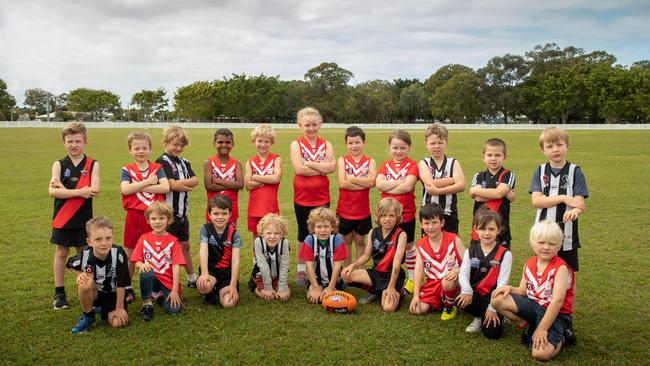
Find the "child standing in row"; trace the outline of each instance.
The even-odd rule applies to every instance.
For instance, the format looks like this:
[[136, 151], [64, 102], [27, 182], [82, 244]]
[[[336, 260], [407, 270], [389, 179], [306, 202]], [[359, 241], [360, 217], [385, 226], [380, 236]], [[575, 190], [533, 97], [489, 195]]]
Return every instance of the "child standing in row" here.
[[66, 266], [77, 273], [76, 283], [78, 288], [78, 297], [83, 313], [71, 331], [73, 334], [84, 333], [95, 323], [95, 308], [99, 309], [101, 318], [114, 328], [120, 328], [126, 326], [129, 321], [125, 299], [125, 287], [131, 284], [126, 254], [120, 246], [114, 245], [112, 224], [107, 218], [99, 216], [89, 220], [86, 224], [87, 238], [87, 246], [76, 256], [69, 259]]
[[541, 164], [533, 173], [529, 190], [533, 206], [537, 208], [536, 221], [549, 220], [556, 222], [563, 232], [563, 241], [559, 255], [575, 272], [579, 270], [578, 251], [580, 244], [578, 232], [578, 217], [586, 210], [585, 200], [589, 195], [585, 178], [580, 167], [567, 161], [567, 156], [569, 145], [569, 135], [562, 129], [552, 127], [544, 130], [540, 136], [539, 145], [544, 155], [549, 159], [548, 163]]
[[[151, 136], [147, 133], [138, 131], [130, 133], [127, 138], [129, 153], [134, 159], [133, 163], [124, 165], [121, 171], [120, 188], [122, 195], [122, 205], [126, 212], [124, 232], [124, 245], [129, 259], [140, 236], [152, 230], [144, 216], [144, 210], [155, 201], [164, 200], [164, 194], [169, 191], [169, 183], [160, 164], [149, 161], [151, 150]], [[126, 302], [134, 301], [135, 294], [130, 285], [127, 289]], [[129, 274], [133, 276], [134, 263], [129, 261]]]
[[52, 172], [48, 190], [49, 195], [54, 198], [54, 209], [52, 227], [51, 243], [55, 244], [55, 252], [53, 262], [53, 269], [55, 292], [52, 302], [54, 309], [69, 309], [64, 284], [64, 275], [70, 247], [75, 247], [78, 255], [87, 242], [86, 222], [93, 217], [92, 198], [98, 195], [100, 187], [99, 170], [99, 163], [91, 158], [86, 156], [84, 151], [87, 140], [87, 133], [84, 123], [74, 122], [65, 126], [61, 131], [62, 138], [67, 154], [63, 159], [54, 162], [52, 166]]
[[[454, 305], [459, 289], [458, 278], [461, 262], [465, 248], [461, 240], [455, 233], [444, 231], [444, 210], [436, 203], [422, 206], [419, 213], [421, 226], [425, 236], [417, 242], [417, 253], [415, 269], [413, 297], [409, 309], [411, 314], [418, 315], [428, 314], [433, 310], [442, 310], [441, 320], [450, 320], [456, 316], [457, 309]], [[425, 276], [425, 282], [422, 286], [422, 276]]]
[[298, 226], [297, 246], [298, 259], [296, 279], [296, 285], [306, 285], [306, 267], [299, 254], [302, 250], [303, 242], [309, 233], [307, 219], [311, 210], [317, 207], [329, 207], [330, 202], [329, 189], [329, 180], [327, 175], [335, 171], [336, 163], [332, 144], [318, 136], [323, 121], [320, 114], [315, 108], [308, 107], [300, 110], [297, 115], [297, 125], [303, 131], [303, 136], [292, 142], [290, 148], [291, 165], [295, 173], [293, 182], [294, 196], [294, 210]]
[[[221, 128], [214, 133], [213, 144], [216, 150], [216, 155], [212, 156], [205, 161], [204, 166], [204, 183], [207, 194], [207, 199], [209, 203], [211, 198], [217, 195], [226, 195], [232, 203], [232, 209], [228, 224], [236, 228], [238, 216], [238, 191], [242, 189], [244, 185], [243, 172], [241, 164], [235, 159], [229, 156], [234, 146], [234, 139], [233, 134], [229, 129]], [[206, 209], [206, 224], [211, 222], [209, 209]]]
[[247, 215], [247, 221], [248, 231], [252, 234], [255, 239], [258, 235], [258, 224], [263, 216], [269, 213], [279, 214], [278, 198], [277, 197], [282, 174], [281, 164], [282, 160], [280, 156], [273, 153], [269, 150], [275, 141], [275, 132], [272, 126], [265, 124], [257, 126], [252, 133], [252, 141], [256, 150], [256, 155], [248, 160], [245, 171], [244, 182], [246, 188], [249, 192]]
[[448, 140], [448, 130], [442, 124], [434, 123], [425, 132], [425, 138], [426, 146], [430, 156], [421, 160], [419, 164], [419, 171], [423, 186], [423, 198], [422, 205], [429, 203], [435, 203], [441, 206], [444, 211], [444, 231], [457, 234], [459, 225], [457, 203], [457, 193], [465, 191], [465, 178], [459, 161], [454, 158], [445, 156]]
[[374, 187], [377, 174], [375, 160], [366, 156], [363, 151], [366, 140], [365, 132], [360, 127], [352, 126], [346, 129], [345, 141], [348, 154], [338, 159], [338, 177], [339, 193], [336, 213], [339, 219], [339, 228], [338, 232], [342, 235], [348, 254], [345, 265], [349, 265], [352, 258], [352, 242], [355, 242], [356, 259], [362, 255], [365, 247], [365, 237], [372, 227], [370, 210], [369, 195], [370, 188]]
[[[402, 205], [394, 198], [388, 197], [380, 200], [376, 208], [375, 219], [378, 226], [372, 230], [367, 242], [364, 254], [353, 263], [345, 267], [342, 272], [343, 280], [348, 284], [366, 289], [376, 296], [381, 296], [381, 308], [386, 312], [392, 312], [396, 311], [400, 303], [405, 276], [404, 270], [401, 268], [407, 239], [407, 235], [399, 225], [402, 217]], [[373, 269], [362, 269], [370, 258], [373, 262]]]
[[338, 219], [330, 209], [322, 207], [317, 207], [310, 212], [307, 222], [310, 235], [306, 236], [298, 257], [306, 263], [307, 276], [310, 284], [307, 296], [309, 302], [313, 304], [320, 303], [323, 297], [335, 290], [341, 290], [345, 287], [340, 277], [342, 265], [348, 255], [341, 235], [337, 234]]
[[473, 229], [478, 233], [479, 241], [473, 241], [463, 257], [459, 277], [461, 292], [457, 300], [458, 306], [463, 310], [474, 316], [474, 320], [467, 326], [466, 331], [471, 333], [481, 331], [484, 336], [490, 339], [499, 339], [502, 333], [502, 317], [490, 304], [493, 291], [508, 285], [512, 264], [512, 254], [506, 247], [498, 243], [499, 234], [501, 230], [500, 217], [497, 213], [486, 208], [481, 208], [475, 214], [473, 222]]
[[238, 278], [240, 266], [240, 252], [242, 244], [239, 234], [234, 226], [230, 222], [232, 203], [227, 195], [215, 195], [210, 199], [208, 206], [211, 222], [201, 226], [200, 237], [199, 262], [201, 271], [197, 283], [197, 290], [205, 296], [205, 302], [209, 304], [217, 304], [217, 298], [222, 307], [231, 308], [236, 305], [239, 297], [239, 289]]
[[194, 271], [189, 245], [190, 227], [188, 219], [189, 201], [189, 192], [195, 189], [198, 184], [198, 180], [188, 160], [179, 156], [189, 144], [189, 138], [185, 130], [178, 126], [171, 126], [164, 130], [162, 143], [165, 151], [155, 162], [162, 166], [170, 186], [170, 191], [166, 193], [165, 197], [166, 201], [173, 209], [173, 219], [168, 229], [171, 234], [177, 238], [182, 250], [183, 255], [185, 259], [185, 266], [187, 277], [187, 286], [191, 288], [195, 287], [197, 277]]
[[262, 217], [257, 225], [257, 236], [254, 241], [254, 253], [255, 257], [254, 266], [249, 284], [249, 288], [260, 298], [269, 301], [276, 299], [283, 301], [287, 301], [290, 296], [290, 290], [288, 286], [288, 274], [290, 258], [289, 255], [289, 243], [286, 237], [288, 230], [286, 221], [283, 217], [273, 213], [269, 213]]
[[403, 130], [397, 130], [389, 135], [388, 142], [391, 159], [383, 162], [379, 168], [376, 183], [376, 187], [381, 193], [382, 198], [391, 197], [400, 202], [403, 210], [399, 226], [406, 234], [407, 238], [405, 256], [406, 267], [410, 278], [404, 287], [409, 292], [413, 292], [413, 273], [416, 257], [416, 250], [414, 245], [416, 224], [415, 219], [416, 210], [414, 190], [419, 177], [418, 164], [408, 156], [412, 145], [410, 134]]
[[[469, 193], [474, 201], [473, 215], [476, 215], [477, 211], [482, 205], [495, 212], [500, 216], [501, 222], [501, 230], [497, 239], [498, 244], [510, 249], [511, 236], [509, 223], [510, 205], [515, 199], [515, 173], [502, 167], [507, 155], [506, 143], [502, 140], [497, 138], [493, 138], [486, 141], [483, 147], [482, 157], [487, 169], [474, 175]], [[472, 230], [472, 242], [479, 242], [479, 236], [473, 225]]]
[[519, 287], [507, 286], [496, 289], [493, 293], [491, 303], [499, 312], [508, 318], [520, 329], [525, 329], [522, 339], [532, 346], [532, 356], [538, 360], [545, 361], [554, 358], [560, 351], [563, 345], [575, 342], [571, 329], [575, 284], [575, 277], [572, 268], [557, 255], [563, 244], [563, 233], [557, 224], [551, 221], [543, 220], [533, 225], [530, 234], [530, 243], [535, 255], [526, 261]]
[[140, 286], [143, 305], [140, 312], [142, 320], [149, 321], [153, 319], [153, 307], [152, 298], [157, 299], [162, 296], [163, 307], [168, 314], [175, 314], [180, 312], [181, 301], [180, 296], [181, 291], [180, 282], [180, 266], [186, 263], [178, 239], [166, 230], [172, 222], [172, 209], [168, 204], [162, 201], [156, 201], [145, 210], [144, 215], [152, 231], [141, 236], [130, 258], [140, 273]]

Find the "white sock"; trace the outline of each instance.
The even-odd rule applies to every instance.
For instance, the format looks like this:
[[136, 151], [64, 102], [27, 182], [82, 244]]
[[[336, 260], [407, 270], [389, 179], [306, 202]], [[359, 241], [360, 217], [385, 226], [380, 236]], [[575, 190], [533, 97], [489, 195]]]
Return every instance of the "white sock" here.
[[190, 274], [192, 275], [187, 275], [187, 279], [189, 282], [193, 282], [193, 283], [197, 281], [197, 277], [195, 273]]
[[415, 262], [417, 257], [417, 249], [415, 245], [414, 244], [411, 248], [406, 250], [405, 255], [405, 262], [408, 274], [410, 279], [413, 279], [414, 273]]

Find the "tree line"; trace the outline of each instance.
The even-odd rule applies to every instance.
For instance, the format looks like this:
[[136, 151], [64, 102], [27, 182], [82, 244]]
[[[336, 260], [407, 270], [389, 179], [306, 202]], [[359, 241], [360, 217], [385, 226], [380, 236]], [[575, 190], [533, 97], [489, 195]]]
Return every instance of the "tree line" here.
[[[274, 122], [294, 122], [296, 110], [308, 104], [320, 110], [326, 122], [339, 123], [405, 123], [434, 120], [449, 123], [473, 123], [483, 121], [549, 123], [650, 123], [650, 60], [641, 60], [628, 67], [617, 64], [615, 56], [604, 51], [587, 52], [583, 49], [572, 46], [561, 48], [553, 42], [543, 46], [538, 45], [523, 55], [508, 54], [491, 58], [484, 67], [476, 69], [458, 64], [449, 64], [438, 69], [424, 81], [416, 79], [373, 80], [352, 85], [354, 74], [332, 62], [325, 62], [308, 70], [302, 80], [282, 80], [277, 76], [234, 74], [223, 79], [198, 81], [177, 88], [170, 100], [165, 89], [142, 90], [133, 95], [126, 109], [122, 107], [119, 96], [110, 91], [79, 88], [58, 96], [41, 89], [27, 89], [23, 108], [15, 108], [15, 98], [6, 92], [6, 84], [0, 78], [0, 120], [7, 120], [11, 111], [24, 115], [37, 116], [53, 110], [57, 120], [131, 120], [135, 121], [172, 120], [183, 122], [209, 121]], [[168, 108], [171, 101], [174, 109]]]

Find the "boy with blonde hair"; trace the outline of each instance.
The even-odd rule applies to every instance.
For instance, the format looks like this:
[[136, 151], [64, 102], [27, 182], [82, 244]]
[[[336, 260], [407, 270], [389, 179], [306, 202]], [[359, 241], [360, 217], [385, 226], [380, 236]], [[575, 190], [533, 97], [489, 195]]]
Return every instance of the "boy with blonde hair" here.
[[535, 221], [548, 220], [556, 222], [563, 231], [563, 240], [559, 255], [575, 271], [579, 270], [578, 251], [580, 244], [578, 232], [578, 217], [586, 210], [585, 199], [589, 195], [585, 178], [579, 166], [568, 162], [566, 158], [569, 147], [569, 136], [564, 130], [554, 127], [544, 129], [540, 136], [539, 144], [543, 154], [549, 159], [548, 163], [541, 164], [533, 173], [529, 190], [531, 194], [532, 204], [537, 210]]
[[185, 259], [185, 266], [187, 277], [187, 287], [194, 288], [197, 278], [194, 269], [189, 244], [189, 230], [190, 226], [188, 218], [189, 206], [189, 192], [195, 189], [199, 182], [188, 160], [179, 156], [190, 143], [189, 136], [181, 126], [172, 125], [164, 130], [162, 142], [165, 152], [155, 161], [162, 166], [170, 186], [170, 191], [165, 194], [165, 200], [173, 209], [173, 220], [167, 230], [176, 237], [182, 248], [182, 252]]
[[[121, 171], [120, 188], [122, 195], [122, 205], [126, 212], [124, 232], [124, 247], [129, 257], [133, 251], [139, 238], [142, 234], [152, 231], [144, 216], [144, 210], [155, 201], [164, 199], [164, 194], [169, 191], [169, 183], [160, 164], [149, 161], [149, 157], [151, 153], [151, 138], [148, 133], [137, 131], [129, 134], [127, 140], [130, 155], [134, 158], [134, 162], [123, 166]], [[126, 301], [131, 303], [135, 298], [135, 294], [130, 286], [127, 289]], [[133, 274], [134, 266], [133, 262], [129, 262], [129, 274]]]
[[247, 216], [248, 231], [252, 233], [255, 239], [258, 235], [257, 227], [262, 217], [269, 213], [279, 214], [279, 209], [277, 196], [282, 174], [281, 166], [282, 160], [280, 156], [271, 152], [270, 149], [274, 143], [276, 134], [272, 126], [265, 124], [260, 124], [252, 132], [252, 141], [255, 146], [256, 151], [256, 155], [247, 161], [245, 168], [244, 184], [249, 193]]
[[506, 286], [498, 288], [493, 292], [491, 304], [496, 310], [508, 318], [520, 329], [525, 329], [521, 339], [532, 348], [532, 357], [541, 361], [550, 360], [559, 353], [563, 345], [575, 343], [575, 337], [570, 329], [572, 320], [575, 285], [575, 278], [574, 273], [570, 266], [557, 255], [562, 245], [563, 239], [563, 233], [557, 224], [551, 221], [543, 220], [533, 225], [530, 232], [530, 243], [535, 255], [527, 260], [524, 267], [522, 278], [518, 287]]
[[64, 273], [70, 247], [75, 247], [78, 255], [86, 244], [87, 238], [85, 227], [86, 222], [93, 217], [92, 200], [99, 192], [100, 187], [99, 170], [99, 163], [91, 158], [86, 156], [84, 151], [87, 140], [87, 132], [84, 124], [80, 122], [74, 122], [65, 126], [61, 131], [63, 144], [67, 152], [66, 157], [53, 163], [48, 191], [49, 195], [54, 198], [54, 212], [53, 216], [51, 242], [56, 245], [53, 263], [55, 294], [52, 301], [54, 309], [69, 309], [64, 284]]
[[83, 313], [72, 330], [73, 334], [83, 333], [90, 329], [95, 323], [96, 308], [103, 318], [112, 328], [118, 328], [126, 326], [129, 320], [125, 300], [125, 287], [131, 284], [126, 254], [122, 248], [114, 244], [112, 226], [111, 221], [102, 215], [89, 220], [86, 225], [88, 247], [84, 248], [78, 255], [69, 259], [67, 263], [68, 268], [74, 270], [77, 274], [78, 297]]

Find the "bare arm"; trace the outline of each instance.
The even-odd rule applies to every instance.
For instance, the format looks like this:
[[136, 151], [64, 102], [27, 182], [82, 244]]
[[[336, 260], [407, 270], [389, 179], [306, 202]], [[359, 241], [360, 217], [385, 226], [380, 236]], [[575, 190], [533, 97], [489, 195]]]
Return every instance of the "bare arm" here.
[[[158, 178], [156, 174], [150, 174], [147, 178], [141, 181], [134, 181], [130, 182], [126, 181], [122, 181], [120, 184], [120, 189], [122, 194], [127, 195], [133, 194], [139, 192], [144, 191], [147, 187], [158, 184]], [[168, 183], [166, 178], [165, 180], [167, 183], [167, 190], [169, 187]], [[151, 193], [156, 193], [155, 191]]]
[[414, 191], [416, 183], [418, 178], [414, 175], [408, 175], [404, 181], [403, 182], [399, 181], [397, 181], [401, 183], [399, 185], [388, 191], [387, 192], [387, 193], [394, 194], [402, 194], [412, 192]]
[[363, 188], [354, 184], [347, 179], [350, 178], [345, 170], [344, 158], [340, 157], [338, 160], [338, 172], [337, 170], [338, 184], [340, 189], [351, 190], [362, 190]]
[[388, 192], [400, 185], [403, 182], [400, 180], [387, 180], [385, 175], [383, 174], [378, 174], [377, 176], [376, 183], [376, 187], [379, 191], [384, 192]]
[[263, 175], [265, 176], [257, 175], [252, 175], [251, 180], [258, 183], [265, 184], [276, 184], [280, 183], [282, 174], [282, 170], [281, 165], [282, 161], [280, 156], [275, 158], [273, 169], [274, 169], [274, 173], [270, 175]]
[[189, 192], [193, 190], [198, 184], [198, 178], [195, 176], [189, 178], [176, 180], [167, 178], [170, 186], [170, 190], [176, 192]]
[[295, 174], [299, 175], [308, 176], [317, 176], [321, 175], [321, 172], [305, 165], [300, 154], [299, 146], [297, 141], [293, 141], [290, 146], [290, 158], [292, 167], [294, 170]]
[[261, 186], [263, 184], [252, 180], [252, 169], [250, 165], [250, 162], [246, 162], [245, 168], [244, 183], [245, 188], [249, 191], [250, 191]]
[[75, 189], [68, 189], [63, 186], [59, 179], [61, 171], [61, 167], [59, 161], [54, 161], [52, 168], [52, 174], [48, 189], [49, 196], [60, 199], [66, 199], [76, 197], [84, 198], [85, 199], [96, 196], [99, 191], [99, 166], [96, 162], [91, 177], [91, 185], [87, 187]]
[[509, 186], [505, 183], [501, 183], [495, 188], [483, 188], [479, 185], [470, 188], [470, 194], [475, 196], [480, 197], [486, 200], [490, 200], [499, 199], [506, 197], [511, 190]]
[[360, 177], [356, 177], [350, 176], [347, 177], [348, 182], [349, 182], [362, 188], [363, 189], [369, 189], [375, 187], [377, 174], [376, 163], [374, 159], [370, 159], [369, 167], [368, 176], [364, 178]]
[[328, 141], [326, 144], [326, 155], [324, 161], [314, 162], [309, 161], [302, 164], [317, 171], [324, 175], [335, 172], [336, 170], [336, 160], [334, 157], [334, 152], [332, 144]]
[[542, 192], [532, 192], [531, 197], [533, 207], [538, 208], [548, 208], [556, 206], [559, 204], [563, 203], [569, 206], [577, 208], [584, 211], [585, 207], [584, 201], [584, 197], [580, 196], [572, 197], [566, 195], [550, 196], [544, 196]]
[[386, 290], [395, 290], [395, 286], [401, 269], [401, 263], [404, 255], [407, 237], [406, 233], [402, 232], [398, 238], [397, 248], [393, 259], [391, 276]]
[[158, 183], [154, 185], [150, 185], [143, 188], [142, 191], [157, 194], [164, 194], [170, 191], [170, 186], [168, 181], [166, 178], [162, 178], [160, 179], [159, 179]]
[[231, 265], [231, 275], [230, 286], [234, 288], [236, 288], [238, 281], [238, 277], [240, 269], [240, 248], [234, 248], [233, 246], [232, 250]]
[[212, 174], [212, 168], [208, 159], [204, 163], [204, 184], [206, 191], [213, 192], [219, 192], [227, 189], [227, 187], [215, 181]]

